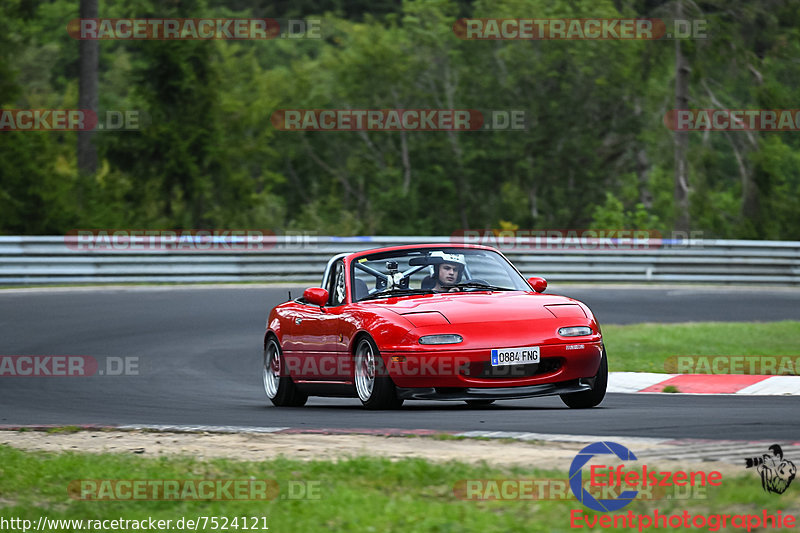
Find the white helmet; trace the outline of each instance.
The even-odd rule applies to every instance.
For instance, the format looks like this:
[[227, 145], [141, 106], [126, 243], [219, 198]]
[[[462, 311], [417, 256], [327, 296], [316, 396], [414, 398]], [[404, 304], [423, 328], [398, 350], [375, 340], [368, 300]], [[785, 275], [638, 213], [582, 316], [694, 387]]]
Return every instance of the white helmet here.
[[459, 270], [456, 282], [460, 282], [464, 273], [466, 265], [465, 256], [462, 254], [453, 254], [440, 251], [434, 251], [429, 254], [430, 270], [430, 276], [437, 280], [439, 267], [442, 263], [452, 263], [457, 264], [461, 267]]
[[460, 264], [462, 267], [466, 266], [465, 256], [462, 254], [452, 254], [440, 251], [434, 251], [429, 254], [429, 258], [439, 258], [442, 260], [431, 262], [434, 264], [440, 264], [444, 262]]

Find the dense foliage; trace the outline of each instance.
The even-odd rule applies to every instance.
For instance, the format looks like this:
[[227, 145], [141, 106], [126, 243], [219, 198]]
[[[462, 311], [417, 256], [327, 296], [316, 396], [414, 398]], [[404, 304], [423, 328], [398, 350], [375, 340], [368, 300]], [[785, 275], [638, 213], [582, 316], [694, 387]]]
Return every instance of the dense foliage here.
[[[463, 41], [454, 35], [452, 23], [460, 17], [672, 17], [680, 0], [450, 0], [253, 2], [212, 0], [101, 0], [100, 17], [321, 17], [323, 38], [258, 41], [104, 41], [100, 42], [99, 109], [139, 109], [149, 118], [140, 132], [97, 132], [98, 172], [88, 176], [77, 172], [75, 133], [0, 132], [0, 234], [56, 234], [75, 228], [259, 228], [309, 230], [327, 234], [449, 234], [461, 228], [643, 228], [670, 231], [676, 218], [674, 191], [674, 133], [663, 124], [664, 113], [675, 107], [676, 41]], [[714, 0], [683, 3], [684, 17], [708, 20], [709, 38], [679, 43], [690, 67], [690, 108], [797, 108], [800, 95], [800, 0]], [[689, 134], [690, 228], [718, 238], [800, 239], [800, 132], [710, 132]], [[0, 100], [3, 109], [78, 108], [78, 42], [66, 34], [66, 22], [79, 16], [75, 0], [5, 0], [0, 7]], [[270, 124], [272, 111], [291, 108], [448, 108], [526, 111], [527, 127], [521, 132], [283, 132]]]

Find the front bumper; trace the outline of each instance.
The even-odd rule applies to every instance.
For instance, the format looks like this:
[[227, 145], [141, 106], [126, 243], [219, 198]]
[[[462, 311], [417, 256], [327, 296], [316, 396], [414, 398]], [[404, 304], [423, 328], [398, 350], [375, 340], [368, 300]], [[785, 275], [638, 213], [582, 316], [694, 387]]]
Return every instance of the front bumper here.
[[536, 385], [515, 387], [481, 388], [470, 388], [455, 390], [443, 390], [439, 388], [397, 388], [397, 394], [399, 399], [422, 400], [455, 401], [480, 400], [499, 400], [518, 399], [580, 392], [590, 390], [589, 385], [584, 384], [577, 380], [566, 382]]
[[[492, 367], [490, 361], [492, 349], [450, 350], [441, 349], [421, 351], [389, 351], [381, 353], [387, 373], [399, 389], [426, 389], [445, 388], [476, 389], [487, 388], [494, 389], [528, 387], [564, 383], [592, 377], [597, 374], [602, 356], [602, 341], [540, 345], [540, 360], [538, 364]], [[545, 394], [559, 394], [553, 391]]]

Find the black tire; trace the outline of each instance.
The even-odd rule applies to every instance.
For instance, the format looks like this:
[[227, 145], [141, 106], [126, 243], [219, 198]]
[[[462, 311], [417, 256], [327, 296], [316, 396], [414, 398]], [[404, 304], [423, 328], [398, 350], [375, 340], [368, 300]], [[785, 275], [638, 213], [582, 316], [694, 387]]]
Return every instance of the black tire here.
[[560, 395], [561, 400], [570, 408], [582, 409], [595, 407], [601, 403], [604, 398], [606, 392], [608, 381], [608, 368], [607, 357], [604, 347], [603, 349], [601, 363], [596, 375], [588, 380], [592, 386], [592, 390], [575, 393]]
[[492, 399], [478, 399], [476, 400], [465, 400], [466, 404], [470, 407], [480, 407], [487, 406], [492, 404], [496, 401]]
[[284, 365], [281, 349], [275, 337], [270, 337], [267, 341], [264, 353], [262, 376], [265, 393], [272, 404], [278, 407], [300, 407], [306, 404], [308, 396], [298, 390], [291, 378], [287, 376], [280, 376], [280, 370]]
[[371, 410], [397, 409], [402, 406], [403, 400], [398, 398], [395, 384], [387, 374], [382, 361], [379, 350], [371, 338], [364, 336], [357, 342], [354, 357], [354, 384], [356, 392], [364, 407]]

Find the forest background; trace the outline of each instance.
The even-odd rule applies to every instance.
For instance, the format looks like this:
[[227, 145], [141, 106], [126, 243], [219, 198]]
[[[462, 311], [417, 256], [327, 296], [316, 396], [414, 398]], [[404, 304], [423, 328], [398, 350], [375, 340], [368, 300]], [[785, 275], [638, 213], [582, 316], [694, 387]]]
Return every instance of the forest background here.
[[[448, 235], [466, 228], [570, 228], [692, 230], [714, 238], [800, 240], [800, 132], [674, 132], [665, 126], [664, 114], [685, 102], [689, 108], [800, 109], [800, 1], [792, 0], [645, 0], [415, 0], [400, 2], [359, 0], [237, 1], [205, 0], [102, 0], [97, 7], [100, 17], [274, 18], [320, 20], [321, 38], [232, 41], [98, 41], [97, 72], [98, 110], [141, 110], [148, 120], [138, 131], [98, 132], [91, 136], [95, 162], [79, 161], [76, 132], [0, 132], [0, 234], [63, 234], [73, 229], [110, 228], [164, 229], [255, 228], [337, 235]], [[79, 109], [81, 43], [67, 34], [67, 22], [80, 16], [79, 1], [4, 0], [0, 6], [0, 103], [3, 109]], [[297, 132], [276, 130], [269, 118], [279, 109], [388, 109], [524, 110], [526, 121], [523, 130], [459, 132]], [[708, 38], [680, 40], [461, 40], [453, 31], [453, 23], [460, 18], [676, 18], [707, 21]]]

